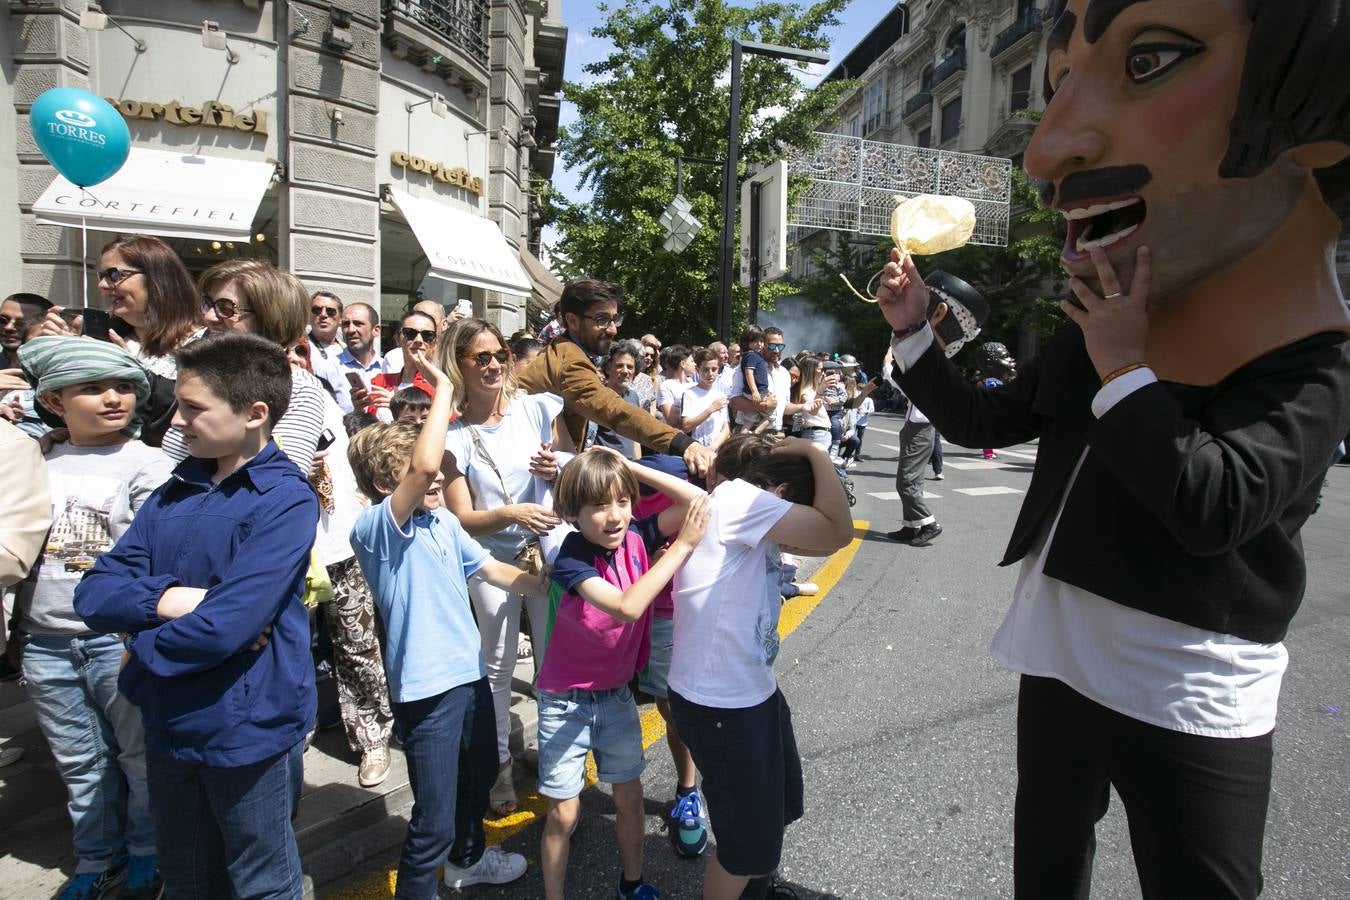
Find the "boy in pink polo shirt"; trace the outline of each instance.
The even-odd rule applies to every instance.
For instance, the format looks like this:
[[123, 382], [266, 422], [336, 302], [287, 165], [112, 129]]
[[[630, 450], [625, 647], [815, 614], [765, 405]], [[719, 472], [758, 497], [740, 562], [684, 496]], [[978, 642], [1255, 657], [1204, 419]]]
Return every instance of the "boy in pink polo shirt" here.
[[[594, 450], [566, 464], [554, 487], [554, 511], [579, 529], [565, 539], [553, 566], [547, 647], [536, 684], [539, 715], [539, 793], [549, 799], [549, 812], [541, 840], [541, 860], [547, 900], [563, 900], [571, 833], [577, 824], [587, 751], [594, 753], [600, 780], [612, 784], [622, 871], [618, 888], [619, 898], [653, 900], [661, 894], [642, 879], [643, 814], [640, 775], [645, 765], [637, 709], [627, 683], [646, 663], [650, 647], [651, 604], [700, 540], [708, 520], [706, 495], [633, 523], [633, 506], [639, 495], [639, 482], [662, 489], [674, 483], [686, 497], [690, 486], [670, 476], [631, 464], [613, 451]], [[655, 565], [648, 557], [678, 530], [680, 535]]]

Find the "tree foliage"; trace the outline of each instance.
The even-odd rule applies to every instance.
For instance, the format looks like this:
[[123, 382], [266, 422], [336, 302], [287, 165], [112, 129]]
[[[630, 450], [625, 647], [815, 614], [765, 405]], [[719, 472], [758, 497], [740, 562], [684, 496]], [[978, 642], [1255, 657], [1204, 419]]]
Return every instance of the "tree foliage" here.
[[[1056, 298], [1063, 295], [1064, 280], [1059, 259], [1065, 237], [1065, 222], [1060, 215], [1044, 207], [1034, 187], [1022, 172], [1013, 170], [1010, 236], [1008, 247], [969, 246], [918, 260], [920, 272], [943, 270], [969, 281], [989, 302], [992, 310], [978, 341], [962, 350], [956, 361], [964, 364], [978, 343], [1001, 340], [1016, 354], [1019, 335], [1025, 328], [1045, 338], [1065, 321]], [[874, 364], [884, 355], [890, 336], [876, 307], [857, 300], [837, 276], [843, 272], [859, 290], [883, 266], [892, 245], [888, 237], [851, 242], [840, 237], [828, 249], [814, 253], [816, 276], [797, 285], [818, 309], [837, 318], [851, 339], [854, 353]]]
[[[824, 29], [837, 23], [836, 15], [848, 0], [820, 0], [808, 6], [777, 1], [734, 6], [724, 0], [627, 0], [620, 6], [601, 8], [607, 19], [590, 33], [616, 47], [608, 57], [583, 68], [590, 80], [564, 84], [564, 96], [577, 107], [578, 119], [560, 130], [558, 149], [564, 165], [579, 170], [581, 187], [594, 191], [590, 201], [572, 204], [556, 193], [547, 194], [543, 213], [562, 235], [553, 256], [565, 278], [590, 276], [621, 283], [628, 293], [626, 332], [653, 331], [664, 338], [700, 343], [712, 338], [716, 325], [721, 217], [721, 167], [685, 164], [683, 192], [703, 228], [686, 250], [674, 254], [661, 248], [666, 235], [657, 220], [675, 193], [675, 160], [680, 156], [724, 159], [730, 105], [729, 70], [733, 37], [809, 49], [826, 49]], [[805, 145], [851, 82], [833, 81], [806, 92], [789, 64], [745, 54], [742, 71], [740, 181], [748, 164], [775, 160], [785, 145]], [[791, 287], [767, 283], [760, 292], [762, 305]], [[746, 297], [737, 286], [733, 322], [744, 322]]]

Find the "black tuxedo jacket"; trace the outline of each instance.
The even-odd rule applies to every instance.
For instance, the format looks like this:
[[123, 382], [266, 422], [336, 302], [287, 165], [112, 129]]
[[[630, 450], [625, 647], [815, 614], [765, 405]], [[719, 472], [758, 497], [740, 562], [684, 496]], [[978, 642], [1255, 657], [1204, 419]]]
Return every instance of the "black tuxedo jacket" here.
[[[1131, 393], [1097, 420], [1090, 405], [1100, 385], [1077, 324], [1060, 330], [1014, 382], [988, 391], [969, 384], [934, 345], [897, 381], [946, 439], [967, 447], [1000, 447], [1040, 438], [1034, 474], [1002, 563], [1018, 562], [1050, 524], [1067, 489], [1061, 522], [1044, 554], [1046, 575], [1127, 606], [1205, 629], [1259, 642], [1281, 641], [1303, 597], [1306, 573], [1299, 530], [1313, 507], [1337, 443], [1350, 429], [1350, 338], [1340, 333], [1319, 334], [1273, 351], [1207, 388], [1159, 381]], [[1071, 485], [1070, 478], [1081, 456], [1084, 464]]]

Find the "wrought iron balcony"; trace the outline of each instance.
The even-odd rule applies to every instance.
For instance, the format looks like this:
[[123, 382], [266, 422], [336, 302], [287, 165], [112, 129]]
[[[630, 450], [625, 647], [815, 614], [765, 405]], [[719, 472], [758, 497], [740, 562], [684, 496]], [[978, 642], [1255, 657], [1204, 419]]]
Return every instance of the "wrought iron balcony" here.
[[996, 58], [1017, 43], [1024, 37], [1041, 30], [1043, 18], [1042, 12], [1033, 4], [1007, 28], [1002, 31], [996, 36], [991, 53], [991, 58]]
[[924, 108], [931, 106], [933, 101], [932, 92], [925, 90], [911, 98], [905, 103], [904, 108], [903, 115], [906, 119], [917, 113]]
[[957, 73], [963, 71], [966, 67], [966, 53], [965, 48], [961, 47], [944, 58], [931, 72], [928, 86], [935, 87]]
[[488, 23], [489, 0], [383, 0], [384, 15], [397, 14], [407, 18], [436, 34], [486, 68], [489, 60]]

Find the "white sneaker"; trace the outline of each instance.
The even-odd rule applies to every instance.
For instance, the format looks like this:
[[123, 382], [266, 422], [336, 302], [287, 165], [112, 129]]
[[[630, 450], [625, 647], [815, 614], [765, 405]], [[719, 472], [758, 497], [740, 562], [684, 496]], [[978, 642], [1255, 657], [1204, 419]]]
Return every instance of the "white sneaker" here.
[[504, 884], [514, 881], [523, 875], [527, 868], [526, 859], [520, 854], [506, 852], [495, 846], [489, 846], [476, 864], [467, 868], [461, 868], [447, 861], [444, 867], [444, 882], [449, 888], [458, 889], [478, 884]]
[[363, 754], [358, 771], [358, 780], [361, 787], [375, 787], [387, 779], [390, 769], [390, 761], [389, 752], [386, 746], [381, 745], [370, 748]]

